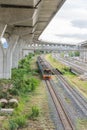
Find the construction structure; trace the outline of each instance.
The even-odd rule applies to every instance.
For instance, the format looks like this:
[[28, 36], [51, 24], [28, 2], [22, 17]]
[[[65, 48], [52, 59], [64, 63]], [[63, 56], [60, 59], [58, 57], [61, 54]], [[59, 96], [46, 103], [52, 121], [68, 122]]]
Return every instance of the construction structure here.
[[[63, 4], [64, 4], [65, 0], [14, 0], [16, 1], [8, 0], [0, 0], [0, 78], [3, 78], [7, 79], [11, 78], [11, 68], [14, 68], [18, 66], [18, 62], [21, 57], [22, 59], [21, 54], [23, 48], [24, 48], [33, 42], [35, 43], [42, 32], [59, 9], [60, 9]], [[3, 40], [3, 37], [6, 38], [7, 41]]]

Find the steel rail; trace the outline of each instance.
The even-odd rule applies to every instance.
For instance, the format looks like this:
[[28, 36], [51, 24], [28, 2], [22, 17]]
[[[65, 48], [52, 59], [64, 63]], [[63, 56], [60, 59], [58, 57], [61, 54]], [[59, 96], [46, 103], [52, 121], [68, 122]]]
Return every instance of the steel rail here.
[[71, 121], [64, 108], [63, 104], [62, 104], [60, 99], [56, 93], [50, 81], [51, 80], [45, 80], [46, 84], [51, 96], [56, 108], [56, 109], [61, 121], [64, 128], [64, 130], [75, 130], [74, 126]]
[[57, 78], [58, 78], [62, 81], [66, 88], [67, 86], [68, 90], [73, 94], [71, 95], [75, 101], [81, 109], [86, 116], [87, 116], [87, 101], [82, 97], [83, 96], [79, 94], [72, 86], [73, 85], [70, 85], [62, 75], [56, 70], [55, 71], [56, 76], [57, 74]]

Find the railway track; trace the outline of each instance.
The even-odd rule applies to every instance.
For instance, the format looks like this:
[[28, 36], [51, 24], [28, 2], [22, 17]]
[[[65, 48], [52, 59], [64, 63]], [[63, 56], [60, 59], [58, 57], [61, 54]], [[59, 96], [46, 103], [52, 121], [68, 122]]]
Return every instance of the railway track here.
[[87, 100], [84, 98], [83, 97], [80, 92], [79, 92], [69, 84], [63, 76], [56, 70], [54, 70], [54, 72], [57, 76], [57, 78], [61, 80], [64, 85], [64, 87], [66, 87], [69, 92], [71, 96], [74, 100], [78, 106], [79, 106], [83, 113], [87, 116]]
[[73, 87], [72, 86], [72, 85], [68, 83], [66, 79], [62, 76], [58, 70], [54, 69], [54, 67], [49, 63], [48, 63], [52, 71], [56, 76], [57, 76], [58, 80], [59, 78], [62, 83], [64, 87], [70, 95], [75, 102], [81, 110], [86, 117], [87, 117], [87, 99], [85, 99], [79, 91]]
[[71, 61], [66, 60], [63, 58], [56, 56], [53, 58], [57, 58], [55, 59], [59, 60], [64, 64], [68, 66], [73, 70], [74, 70], [74, 73], [77, 72], [76, 74], [84, 74], [86, 72], [86, 68], [83, 67], [83, 66], [76, 64]]
[[64, 130], [75, 130], [74, 125], [73, 125], [71, 120], [66, 112], [64, 107], [61, 101], [60, 96], [59, 98], [55, 91], [55, 89], [54, 89], [52, 84], [51, 81], [52, 80], [45, 80], [46, 84], [51, 96], [56, 108], [56, 109], [61, 121], [64, 128]]

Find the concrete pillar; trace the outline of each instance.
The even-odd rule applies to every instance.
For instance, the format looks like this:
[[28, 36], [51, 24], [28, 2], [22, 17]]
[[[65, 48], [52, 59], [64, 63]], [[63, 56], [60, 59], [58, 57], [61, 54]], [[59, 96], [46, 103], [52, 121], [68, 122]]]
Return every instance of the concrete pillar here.
[[12, 58], [13, 56], [12, 61], [12, 68], [18, 68], [18, 62], [21, 58], [22, 60], [22, 56], [21, 52], [22, 54], [22, 50], [24, 43], [25, 42], [21, 39], [19, 39], [17, 44], [16, 44], [15, 48], [13, 52], [13, 54]]
[[[24, 57], [23, 50], [23, 49], [27, 49], [33, 47], [31, 46], [32, 40], [32, 35], [29, 36], [29, 34], [27, 38], [26, 36], [22, 38], [21, 36], [20, 39], [18, 41], [18, 43], [17, 43], [15, 48], [13, 52], [13, 57], [12, 64], [12, 68], [18, 68], [18, 64], [19, 60], [23, 58]], [[29, 47], [29, 45], [30, 45], [30, 46]]]
[[3, 78], [3, 53], [4, 55], [3, 49], [1, 43], [0, 46], [0, 78]]
[[86, 62], [87, 60], [87, 49], [85, 47], [84, 52], [84, 62]]
[[19, 55], [19, 53], [21, 42], [20, 44], [18, 40], [18, 43], [16, 45], [15, 49], [14, 49], [12, 57], [13, 57], [12, 60], [12, 68], [18, 68]]
[[87, 48], [86, 50], [86, 63], [87, 61]]
[[87, 62], [87, 49], [85, 48], [80, 48], [83, 50], [80, 50], [80, 57], [81, 61], [86, 62]]
[[0, 78], [8, 79], [11, 78], [11, 74], [12, 62], [12, 54], [16, 44], [17, 44], [18, 38], [18, 36], [14, 35], [12, 35], [9, 40], [8, 44], [9, 44], [8, 48], [3, 48], [1, 44], [0, 47]]
[[30, 44], [25, 42], [23, 46], [25, 47], [22, 48], [22, 52], [21, 55], [22, 53], [22, 58], [23, 58], [30, 53], [32, 53], [33, 52], [34, 54], [34, 44], [32, 44], [33, 46], [32, 45], [32, 50], [29, 50], [28, 48], [28, 44]]
[[23, 58], [23, 53], [22, 49], [25, 47], [26, 43], [22, 40], [19, 51], [19, 60]]

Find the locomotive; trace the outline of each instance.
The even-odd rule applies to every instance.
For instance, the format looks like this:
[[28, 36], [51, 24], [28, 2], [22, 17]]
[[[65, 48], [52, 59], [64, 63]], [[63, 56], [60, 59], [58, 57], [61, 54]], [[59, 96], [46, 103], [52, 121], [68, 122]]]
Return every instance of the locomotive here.
[[37, 61], [38, 66], [40, 71], [42, 75], [42, 78], [46, 80], [47, 79], [51, 79], [51, 75], [52, 73], [48, 63], [44, 60], [45, 59], [40, 56], [38, 56]]

